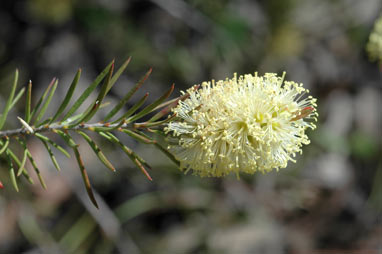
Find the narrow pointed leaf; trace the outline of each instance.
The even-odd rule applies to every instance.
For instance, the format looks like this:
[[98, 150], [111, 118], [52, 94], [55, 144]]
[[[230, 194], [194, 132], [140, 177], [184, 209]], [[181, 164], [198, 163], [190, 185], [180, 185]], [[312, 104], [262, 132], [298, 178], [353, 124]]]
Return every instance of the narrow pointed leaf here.
[[7, 159], [9, 167], [9, 172], [11, 181], [13, 186], [18, 193], [19, 191], [19, 190], [17, 182], [14, 168], [13, 163], [8, 151], [6, 151]]
[[8, 113], [10, 109], [11, 104], [12, 104], [16, 89], [18, 80], [18, 76], [19, 74], [17, 68], [15, 72], [14, 79], [13, 86], [12, 86], [10, 94], [6, 103], [5, 108], [0, 118], [0, 130], [2, 129], [4, 125], [7, 118]]
[[61, 169], [51, 149], [48, 143], [45, 141], [41, 139], [40, 139], [41, 141], [44, 145], [47, 150], [49, 155], [51, 159], [53, 164], [57, 170], [57, 171], [61, 171]]
[[56, 133], [60, 135], [69, 146], [69, 147], [73, 148], [77, 147], [77, 145], [71, 137], [66, 133], [60, 130], [55, 130]]
[[[10, 156], [17, 165], [19, 168], [21, 165], [21, 163], [17, 156], [11, 151], [12, 150], [8, 148], [7, 151]], [[22, 173], [23, 175], [30, 184], [34, 184], [34, 181], [33, 180], [29, 175], [24, 166]]]
[[[181, 96], [163, 103], [157, 106], [154, 110], [154, 111], [160, 109], [161, 109], [158, 113], [153, 116], [148, 122], [153, 122], [161, 118], [171, 112], [171, 109], [177, 106], [180, 100], [181, 101], [187, 99], [190, 95], [189, 93], [185, 93], [185, 94]], [[194, 86], [194, 89], [198, 89], [199, 86]]]
[[57, 78], [47, 98], [44, 102], [40, 111], [36, 118], [36, 125], [39, 126], [38, 124], [41, 119], [44, 115], [49, 105], [57, 87], [58, 83], [58, 79]]
[[146, 137], [143, 136], [133, 131], [126, 129], [122, 129], [121, 131], [127, 134], [131, 137], [140, 142], [147, 144], [152, 144], [156, 143], [156, 141], [150, 138]]
[[[86, 110], [85, 112], [78, 114], [75, 115], [67, 119], [66, 120], [61, 122], [62, 125], [68, 125], [68, 126], [73, 123], [77, 121], [77, 122], [81, 123], [77, 120], [81, 118], [86, 114], [87, 114]], [[108, 102], [104, 102], [106, 103], [102, 103], [99, 107], [99, 109], [103, 108], [109, 105], [110, 103]]]
[[51, 120], [50, 123], [51, 123], [57, 119], [62, 113], [66, 108], [70, 101], [74, 93], [76, 87], [79, 81], [81, 74], [82, 70], [80, 69], [79, 69], [76, 74], [63, 101], [62, 102], [54, 116]]
[[151, 104], [146, 107], [140, 111], [140, 112], [133, 116], [128, 119], [128, 122], [133, 122], [152, 112], [154, 108], [155, 108], [170, 96], [170, 95], [174, 89], [174, 83], [169, 90], [163, 95], [158, 99]]
[[49, 143], [54, 147], [64, 154], [65, 156], [69, 158], [71, 157], [69, 153], [62, 147], [47, 137], [39, 133], [35, 133], [35, 136], [41, 140], [41, 141], [45, 141]]
[[11, 104], [9, 108], [12, 109], [15, 105], [20, 99], [23, 95], [25, 91], [25, 87], [23, 87], [18, 93], [15, 97]]
[[112, 122], [113, 123], [119, 122], [124, 119], [125, 119], [133, 114], [143, 105], [146, 100], [148, 96], [148, 93], [147, 93], [135, 104], [125, 113], [118, 119]]
[[[39, 109], [42, 103], [45, 99], [53, 85], [55, 84], [56, 80], [56, 78], [53, 78], [52, 80], [42, 95], [30, 114], [30, 120], [32, 120], [32, 119]], [[29, 123], [30, 123], [30, 121], [26, 122]]]
[[176, 159], [172, 153], [171, 153], [166, 149], [158, 143], [153, 144], [163, 153], [173, 162], [179, 167], [180, 167], [180, 162]]
[[115, 168], [114, 167], [111, 163], [105, 156], [97, 144], [85, 133], [81, 131], [77, 131], [88, 143], [93, 150], [95, 152], [97, 156], [106, 167], [112, 171], [115, 172]]
[[78, 164], [80, 169], [83, 181], [89, 197], [91, 201], [96, 208], [98, 208], [98, 205], [94, 195], [92, 189], [88, 175], [78, 149], [78, 146], [70, 136], [70, 135], [61, 131], [57, 131], [57, 132], [73, 150]]
[[0, 150], [0, 154], [1, 154], [7, 149], [10, 142], [9, 138], [7, 136], [5, 139], [4, 146], [3, 144]]
[[142, 123], [138, 123], [134, 124], [134, 128], [147, 128], [159, 126], [172, 120], [177, 116], [175, 114], [161, 121], [154, 122], [150, 122], [150, 121]]
[[113, 63], [110, 68], [107, 76], [104, 82], [100, 92], [98, 95], [96, 100], [95, 101], [85, 112], [87, 112], [83, 117], [78, 120], [76, 120], [78, 121], [72, 125], [75, 125], [76, 123], [80, 123], [89, 121], [95, 114], [98, 110], [102, 102], [108, 91], [110, 85], [110, 81], [113, 73], [114, 67], [114, 63]]
[[30, 80], [28, 84], [28, 88], [27, 90], [26, 97], [25, 114], [25, 120], [28, 124], [30, 122], [31, 116], [31, 101], [32, 85], [32, 81]]
[[142, 172], [151, 182], [152, 180], [152, 178], [151, 177], [146, 170], [144, 166], [145, 166], [149, 168], [151, 167], [140, 157], [129, 148], [122, 143], [121, 143], [119, 139], [112, 134], [110, 133], [106, 133], [100, 132], [99, 134], [104, 137], [108, 139], [110, 141], [120, 146], [125, 153], [130, 159]]
[[127, 67], [131, 60], [131, 57], [129, 57], [117, 71], [113, 77], [112, 78], [109, 85], [107, 92], [108, 92], [118, 79], [120, 76], [124, 71]]
[[[171, 104], [176, 103], [176, 104], [180, 101], [187, 99], [190, 95], [188, 92], [187, 93], [183, 93], [183, 95], [168, 101], [164, 102], [156, 107], [154, 110], [157, 110], [165, 107], [170, 105]], [[200, 85], [194, 85], [192, 88], [196, 91], [198, 88], [199, 90]]]
[[85, 168], [81, 157], [77, 147], [73, 147], [73, 148], [81, 173], [85, 187], [86, 187], [87, 193], [90, 199], [93, 204], [97, 209], [99, 208], [97, 202], [93, 193], [91, 185], [87, 172]]
[[114, 63], [114, 59], [97, 77], [93, 82], [81, 95], [76, 101], [74, 104], [65, 115], [62, 120], [63, 121], [70, 117], [82, 104], [89, 96], [93, 91], [100, 83], [102, 81], [109, 71], [111, 67]]
[[148, 72], [136, 83], [134, 87], [130, 89], [130, 90], [118, 104], [110, 111], [104, 119], [103, 121], [105, 122], [112, 118], [129, 100], [142, 85], [151, 73], [152, 71], [151, 67]]
[[[154, 145], [162, 152], [172, 161], [179, 167], [180, 166], [180, 162], [175, 158], [173, 154], [172, 154], [165, 148], [160, 144], [157, 142], [155, 142]], [[149, 136], [144, 133], [140, 131], [137, 131], [139, 134], [147, 138], [151, 138]]]
[[27, 149], [24, 149], [23, 157], [17, 173], [18, 178], [22, 173], [25, 167], [26, 160], [27, 156], [27, 151], [28, 153]]
[[39, 169], [38, 168], [36, 163], [34, 159], [28, 149], [27, 152], [27, 156], [29, 160], [30, 161], [33, 168], [36, 173], [37, 176], [40, 182], [41, 186], [45, 189], [47, 189], [47, 187], [43, 178]]

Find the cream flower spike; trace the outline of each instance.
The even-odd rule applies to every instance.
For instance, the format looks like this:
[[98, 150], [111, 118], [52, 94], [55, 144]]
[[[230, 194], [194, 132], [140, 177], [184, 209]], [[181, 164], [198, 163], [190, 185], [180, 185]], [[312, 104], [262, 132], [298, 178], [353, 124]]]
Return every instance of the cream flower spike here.
[[256, 72], [254, 76], [250, 74], [238, 77], [235, 73], [233, 78], [214, 82], [204, 82], [199, 89], [190, 88], [187, 92], [190, 96], [178, 104], [173, 110], [177, 117], [168, 124], [165, 130], [169, 135], [169, 149], [180, 163], [180, 168], [186, 172], [192, 169], [193, 173], [201, 176], [216, 177], [224, 176], [232, 172], [239, 176], [240, 172], [252, 174], [258, 171], [265, 173], [274, 169], [285, 168], [289, 160], [295, 162], [294, 158], [296, 153], [302, 153], [301, 146], [310, 143], [305, 131], [308, 128], [315, 129], [318, 115], [316, 111], [316, 99], [311, 96], [305, 96], [309, 91], [293, 81], [284, 81], [285, 72], [281, 78], [273, 73], [267, 73], [263, 76], [258, 76]]

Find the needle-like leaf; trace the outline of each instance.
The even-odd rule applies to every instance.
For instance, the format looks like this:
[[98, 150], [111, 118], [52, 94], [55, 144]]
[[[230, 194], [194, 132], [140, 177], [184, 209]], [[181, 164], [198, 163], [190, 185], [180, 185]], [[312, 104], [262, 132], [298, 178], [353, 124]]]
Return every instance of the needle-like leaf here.
[[121, 121], [125, 119], [133, 114], [143, 105], [147, 98], [149, 94], [147, 93], [136, 103], [126, 112], [119, 118], [111, 123], [113, 123], [113, 124]]
[[[20, 161], [17, 157], [11, 150], [9, 147], [7, 150], [7, 152], [13, 160], [17, 165], [19, 167], [21, 166], [21, 162]], [[29, 176], [28, 172], [24, 168], [22, 172], [23, 175], [30, 184], [34, 184], [34, 183], [33, 179]], [[0, 145], [2, 144], [0, 141]]]
[[13, 186], [18, 193], [19, 191], [19, 190], [17, 182], [14, 168], [12, 160], [9, 154], [8, 149], [6, 152], [9, 169], [10, 178]]
[[92, 190], [91, 184], [85, 167], [82, 159], [79, 152], [78, 147], [78, 146], [70, 136], [70, 135], [61, 131], [57, 130], [56, 129], [57, 135], [58, 133], [73, 150], [78, 164], [80, 169], [83, 181], [89, 197], [94, 206], [98, 209], [98, 205]]
[[85, 111], [86, 113], [78, 120], [72, 124], [70, 125], [72, 126], [76, 125], [76, 124], [89, 121], [95, 114], [98, 110], [103, 100], [107, 93], [110, 88], [110, 81], [113, 73], [114, 67], [114, 63], [113, 63], [110, 68], [108, 74], [108, 75], [105, 80], [100, 92], [94, 103]]
[[[27, 147], [27, 146], [24, 140], [18, 138], [17, 140], [22, 146], [31, 164], [34, 169], [42, 187], [45, 189], [47, 189], [45, 182], [41, 174], [40, 170], [39, 170], [35, 161]], [[19, 165], [19, 171], [23, 172], [21, 171], [24, 169], [25, 161], [23, 166], [23, 162], [22, 161]]]
[[142, 172], [151, 182], [153, 180], [147, 171], [144, 166], [150, 168], [150, 167], [140, 156], [135, 153], [129, 148], [122, 143], [119, 139], [112, 134], [107, 132], [99, 132], [99, 134], [109, 140], [109, 141], [114, 143], [120, 146], [125, 153], [130, 159]]
[[112, 171], [115, 172], [115, 168], [114, 167], [109, 160], [108, 160], [99, 147], [87, 134], [81, 131], [77, 131], [88, 143], [97, 156], [106, 167]]
[[31, 101], [32, 85], [32, 81], [30, 80], [28, 84], [28, 87], [26, 95], [25, 113], [25, 120], [28, 124], [30, 122], [31, 116]]
[[[180, 162], [175, 158], [173, 154], [172, 154], [165, 148], [160, 144], [160, 143], [156, 142], [153, 144], [162, 152], [172, 161], [179, 167], [180, 166]], [[138, 130], [137, 131], [138, 133], [144, 137], [149, 138], [150, 138], [149, 136], [142, 132]]]
[[1, 154], [7, 149], [10, 142], [9, 138], [7, 137], [6, 136], [5, 141], [4, 146], [3, 144], [0, 150], [0, 154]]
[[64, 121], [72, 115], [82, 104], [89, 96], [93, 91], [100, 83], [109, 72], [112, 65], [114, 65], [114, 59], [97, 77], [93, 82], [81, 95], [76, 101], [74, 104], [65, 115], [61, 121]]
[[0, 118], [0, 130], [2, 129], [4, 125], [7, 118], [8, 113], [10, 109], [11, 105], [12, 104], [16, 89], [18, 80], [18, 76], [19, 74], [17, 69], [16, 69], [14, 77], [14, 81], [12, 86], [10, 94], [6, 103], [5, 109], [4, 110]]
[[[52, 80], [42, 95], [30, 114], [30, 119], [28, 120], [32, 120], [32, 119], [39, 109], [42, 103], [45, 99], [49, 92], [51, 88], [55, 83], [56, 82], [56, 78], [53, 78]], [[27, 123], [30, 123], [30, 121], [27, 121]]]
[[17, 174], [18, 178], [19, 177], [23, 171], [25, 166], [27, 155], [27, 149], [25, 149], [23, 155], [22, 161], [21, 162], [21, 166], [20, 164]]
[[120, 76], [124, 71], [127, 67], [131, 60], [131, 57], [129, 57], [117, 71], [114, 76], [113, 76], [111, 80], [108, 88], [107, 91], [108, 92], [118, 79]]
[[151, 67], [148, 72], [136, 83], [134, 87], [130, 89], [130, 90], [118, 104], [110, 111], [104, 119], [103, 121], [105, 122], [112, 118], [129, 100], [142, 85], [151, 73], [152, 71]]
[[54, 122], [62, 113], [65, 109], [69, 103], [71, 99], [77, 85], [81, 75], [82, 70], [80, 69], [79, 69], [76, 74], [67, 93], [66, 93], [65, 97], [54, 116], [50, 121], [50, 123]]
[[54, 147], [64, 154], [67, 158], [70, 158], [71, 157], [69, 153], [62, 147], [47, 137], [39, 133], [35, 133], [35, 136], [41, 140], [42, 141], [48, 142], [49, 143]]
[[53, 164], [57, 170], [58, 171], [62, 170], [61, 169], [49, 145], [46, 140], [40, 139], [41, 141], [44, 145], [47, 150], [49, 155], [51, 159]]
[[10, 109], [12, 109], [15, 105], [20, 99], [23, 95], [25, 91], [25, 87], [23, 87], [17, 94], [11, 104], [9, 108]]
[[168, 98], [173, 91], [174, 89], [174, 84], [173, 84], [168, 91], [164, 94], [158, 99], [151, 104], [146, 107], [140, 111], [140, 112], [126, 120], [129, 122], [133, 122], [152, 112], [154, 108], [155, 108], [160, 104], [166, 99]]
[[58, 79], [57, 78], [47, 98], [44, 102], [40, 111], [36, 118], [36, 122], [35, 120], [36, 126], [37, 126], [41, 125], [39, 123], [41, 119], [44, 115], [49, 105], [57, 87], [58, 83]]
[[125, 129], [120, 130], [124, 133], [128, 134], [131, 137], [140, 142], [142, 142], [146, 144], [153, 144], [157, 142], [149, 137], [145, 137], [133, 131], [126, 129]]

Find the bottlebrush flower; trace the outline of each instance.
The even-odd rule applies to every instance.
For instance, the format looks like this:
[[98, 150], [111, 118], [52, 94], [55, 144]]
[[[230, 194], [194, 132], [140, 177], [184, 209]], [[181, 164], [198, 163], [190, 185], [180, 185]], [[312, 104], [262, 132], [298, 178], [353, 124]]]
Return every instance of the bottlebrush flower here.
[[380, 17], [379, 17], [375, 23], [373, 30], [369, 37], [369, 40], [366, 46], [366, 48], [369, 54], [370, 59], [373, 61], [377, 60], [382, 63], [382, 16]]
[[263, 76], [258, 76], [256, 72], [255, 76], [249, 74], [239, 77], [235, 74], [233, 78], [214, 82], [204, 82], [199, 89], [192, 88], [188, 90], [189, 97], [178, 104], [173, 110], [177, 117], [168, 123], [165, 130], [169, 135], [169, 149], [180, 162], [180, 168], [186, 172], [192, 169], [194, 174], [202, 176], [221, 177], [233, 172], [238, 176], [240, 172], [252, 174], [258, 171], [265, 173], [273, 169], [286, 168], [288, 161], [296, 162], [293, 158], [297, 152], [302, 153], [301, 145], [311, 143], [304, 131], [308, 128], [313, 129], [317, 126], [312, 122], [317, 121], [316, 99], [311, 96], [305, 96], [309, 91], [293, 81], [284, 81], [284, 75], [280, 77], [273, 73], [268, 73]]

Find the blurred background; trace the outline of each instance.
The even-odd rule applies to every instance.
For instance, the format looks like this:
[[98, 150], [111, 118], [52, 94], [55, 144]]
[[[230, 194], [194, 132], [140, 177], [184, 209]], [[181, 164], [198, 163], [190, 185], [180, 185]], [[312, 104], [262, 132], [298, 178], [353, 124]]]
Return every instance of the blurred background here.
[[[53, 77], [59, 77], [58, 93], [54, 96], [58, 104], [67, 90], [78, 68], [83, 68], [79, 91], [83, 90], [114, 57], [118, 66], [131, 55], [132, 59], [125, 73], [114, 87], [108, 100], [115, 104], [151, 66], [153, 72], [131, 103], [148, 91], [152, 102], [174, 82], [176, 87], [173, 97], [189, 87], [210, 79], [224, 79], [238, 73], [288, 72], [285, 79], [303, 83], [318, 100], [319, 123], [316, 130], [308, 133], [312, 142], [296, 160], [285, 169], [267, 174], [245, 175], [239, 180], [232, 176], [221, 179], [201, 178], [181, 173], [172, 162], [150, 145], [141, 145], [123, 136], [118, 136], [152, 165], [153, 182], [149, 182], [145, 177], [117, 147], [98, 140], [107, 156], [117, 168], [117, 173], [106, 170], [85, 143], [77, 137], [100, 207], [97, 211], [87, 198], [76, 163], [56, 153], [64, 172], [56, 172], [43, 146], [34, 139], [29, 139], [29, 146], [47, 183], [48, 191], [37, 184], [32, 186], [21, 179], [20, 193], [16, 193], [9, 182], [7, 164], [2, 160], [0, 167], [0, 177], [6, 187], [0, 191], [0, 253], [291, 253], [382, 253], [381, 209], [382, 205], [381, 93], [382, 75], [377, 63], [369, 62], [365, 47], [376, 18], [382, 14], [382, 2], [378, 0], [236, 0], [146, 0], [124, 1], [33, 0], [23, 1], [2, 0], [0, 4], [0, 105], [2, 109], [8, 95], [15, 67], [20, 69], [20, 87], [25, 86], [30, 78], [33, 82], [33, 100], [37, 100]], [[22, 102], [9, 119], [11, 129], [20, 126], [15, 116], [21, 115], [24, 106]]]

